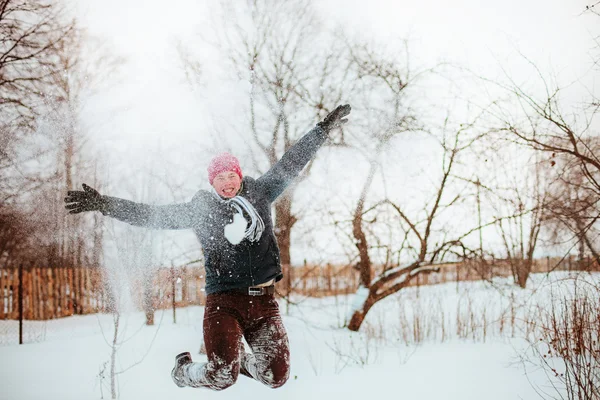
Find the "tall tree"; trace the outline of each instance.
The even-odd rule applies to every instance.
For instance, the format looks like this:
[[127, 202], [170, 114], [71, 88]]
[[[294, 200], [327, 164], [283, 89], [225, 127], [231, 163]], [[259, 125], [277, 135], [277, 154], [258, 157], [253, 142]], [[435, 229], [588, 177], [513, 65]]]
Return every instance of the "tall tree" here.
[[[111, 53], [105, 43], [87, 35], [83, 30], [77, 28], [56, 45], [56, 56], [60, 70], [49, 77], [51, 85], [46, 96], [52, 100], [48, 104], [48, 111], [44, 118], [51, 126], [55, 156], [53, 168], [56, 172], [56, 182], [54, 188], [54, 197], [49, 192], [46, 196], [54, 199], [50, 212], [54, 217], [53, 225], [56, 229], [53, 237], [55, 241], [49, 246], [56, 246], [56, 257], [68, 265], [84, 265], [84, 256], [88, 256], [85, 265], [94, 264], [93, 260], [95, 256], [89, 256], [90, 251], [94, 254], [101, 254], [100, 241], [96, 240], [92, 241], [80, 234], [85, 220], [70, 218], [64, 211], [63, 197], [67, 190], [72, 190], [79, 177], [83, 176], [96, 175], [94, 170], [99, 161], [88, 145], [89, 128], [82, 120], [82, 115], [88, 102], [99, 90], [108, 85], [117, 74], [118, 69], [123, 62], [122, 58]], [[98, 222], [95, 218], [93, 232], [97, 230]], [[96, 182], [91, 183], [97, 187]]]
[[9, 238], [0, 244], [6, 262], [36, 258], [41, 254], [36, 232], [45, 224], [36, 224], [32, 218], [35, 208], [36, 193], [48, 185], [48, 181], [55, 178], [54, 171], [40, 168], [40, 163], [45, 165], [52, 151], [46, 140], [42, 146], [37, 139], [42, 136], [39, 131], [41, 116], [47, 113], [49, 104], [47, 95], [53, 86], [52, 78], [61, 68], [58, 59], [58, 46], [74, 33], [74, 21], [69, 19], [59, 2], [38, 0], [0, 0], [0, 213], [10, 224], [4, 227], [13, 233], [2, 238]]
[[[435, 128], [431, 122], [426, 123], [415, 94], [421, 78], [431, 73], [431, 69], [417, 72], [410, 69], [408, 46], [393, 58], [370, 44], [354, 44], [348, 48], [352, 69], [361, 83], [358, 95], [360, 122], [354, 122], [347, 139], [367, 159], [369, 168], [351, 217], [352, 240], [356, 251], [356, 267], [360, 276], [359, 286], [348, 324], [349, 330], [359, 330], [368, 312], [376, 303], [406, 287], [420, 275], [437, 271], [435, 264], [450, 259], [465, 259], [474, 254], [464, 240], [477, 229], [455, 229], [447, 219], [448, 214], [464, 205], [468, 192], [456, 188], [465, 184], [457, 179], [460, 157], [485, 134], [478, 126], [478, 116], [469, 123], [461, 124], [455, 122], [448, 116], [441, 127]], [[427, 159], [428, 171], [437, 170], [433, 185], [417, 184], [401, 199], [387, 192], [369, 195], [378, 174], [390, 173], [381, 164], [381, 158], [394, 147], [394, 139], [410, 136], [427, 141], [432, 153], [440, 156], [434, 161]], [[398, 234], [387, 242], [380, 234], [383, 225], [390, 226]], [[424, 198], [420, 207], [414, 208], [410, 198]], [[385, 178], [380, 181], [385, 185]], [[385, 251], [382, 258], [381, 249]]]
[[[239, 2], [223, 2], [224, 13], [220, 25], [221, 37], [218, 44], [230, 61], [236, 75], [248, 81], [251, 87], [248, 93], [247, 127], [243, 132], [244, 141], [250, 145], [251, 159], [257, 172], [264, 173], [314, 124], [344, 100], [347, 66], [340, 55], [344, 48], [332, 36], [321, 28], [321, 21], [308, 0], [296, 0], [283, 2], [270, 0], [252, 0], [241, 6]], [[280, 250], [281, 262], [287, 279], [283, 281], [285, 291], [289, 293], [290, 285], [288, 270], [291, 264], [291, 233], [300, 216], [294, 213], [293, 206], [295, 186], [291, 186], [275, 203], [275, 232]], [[329, 144], [343, 144], [343, 132]], [[188, 70], [199, 70], [187, 57]], [[311, 169], [310, 164], [300, 179], [305, 179]]]
[[[41, 183], [33, 179], [23, 180], [22, 160], [19, 156], [19, 146], [26, 137], [36, 130], [37, 122], [36, 118], [46, 109], [45, 99], [48, 88], [52, 85], [52, 76], [61, 68], [57, 56], [58, 45], [74, 31], [74, 22], [68, 19], [60, 3], [54, 1], [36, 0], [0, 0], [0, 204], [12, 200], [24, 183], [26, 188], [33, 187]], [[35, 152], [31, 157], [38, 156]]]

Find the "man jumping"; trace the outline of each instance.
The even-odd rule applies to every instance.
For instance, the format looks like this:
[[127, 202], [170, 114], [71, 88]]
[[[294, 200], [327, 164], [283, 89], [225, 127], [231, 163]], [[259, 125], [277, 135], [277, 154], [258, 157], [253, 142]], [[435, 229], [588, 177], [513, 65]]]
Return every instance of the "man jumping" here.
[[[215, 390], [223, 390], [236, 382], [239, 373], [257, 380], [272, 388], [281, 387], [289, 378], [289, 343], [274, 295], [274, 283], [282, 279], [279, 251], [272, 227], [271, 205], [313, 157], [327, 138], [330, 131], [347, 122], [345, 118], [351, 111], [350, 105], [340, 105], [289, 149], [271, 169], [259, 178], [244, 177], [237, 158], [227, 153], [215, 157], [208, 166], [208, 178], [213, 190], [199, 190], [188, 203], [155, 206], [103, 195], [83, 183], [83, 191], [69, 191], [65, 200], [67, 209], [73, 214], [88, 211], [97, 211], [133, 225], [159, 229], [193, 229], [204, 251], [206, 276], [206, 302], [203, 323], [203, 331], [208, 361], [204, 363], [192, 362], [189, 351], [176, 356], [171, 378], [180, 387], [205, 387]], [[246, 339], [252, 352], [245, 353], [242, 337]]]

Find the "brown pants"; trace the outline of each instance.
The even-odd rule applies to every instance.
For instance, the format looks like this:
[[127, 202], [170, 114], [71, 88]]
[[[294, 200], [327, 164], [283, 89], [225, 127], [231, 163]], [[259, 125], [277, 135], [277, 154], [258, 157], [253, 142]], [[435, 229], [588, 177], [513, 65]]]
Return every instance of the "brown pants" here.
[[[240, 372], [240, 360], [243, 364], [242, 372], [272, 388], [281, 387], [289, 378], [289, 345], [287, 335], [281, 319], [278, 305], [273, 295], [252, 296], [234, 292], [211, 294], [207, 296], [203, 325], [205, 343], [208, 359], [208, 363], [192, 363], [187, 370], [187, 380], [190, 387], [207, 387], [214, 390], [223, 390], [235, 383]], [[251, 348], [252, 354], [246, 353], [241, 357], [242, 335]]]

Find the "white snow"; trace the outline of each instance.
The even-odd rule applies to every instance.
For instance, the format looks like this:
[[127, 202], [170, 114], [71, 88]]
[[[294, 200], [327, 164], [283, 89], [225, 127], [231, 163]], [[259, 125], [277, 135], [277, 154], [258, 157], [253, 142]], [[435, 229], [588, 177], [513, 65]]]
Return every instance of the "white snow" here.
[[225, 226], [224, 230], [224, 234], [227, 240], [231, 243], [235, 245], [239, 244], [244, 238], [247, 226], [248, 223], [241, 213], [236, 213], [233, 217], [233, 222]]
[[[384, 398], [451, 400], [537, 399], [536, 389], [549, 387], [547, 375], [538, 369], [525, 370], [518, 357], [528, 346], [519, 330], [510, 335], [509, 319], [515, 303], [520, 305], [516, 319], [517, 323], [529, 304], [546, 299], [552, 285], [544, 275], [533, 276], [532, 289], [521, 290], [501, 279], [493, 286], [480, 282], [465, 282], [407, 289], [376, 304], [370, 312], [360, 332], [356, 333], [343, 328], [348, 311], [354, 308], [353, 300], [359, 296], [339, 296], [320, 299], [296, 298], [288, 314], [283, 317], [289, 335], [291, 350], [291, 374], [287, 385], [274, 390], [240, 375], [236, 384], [222, 392], [213, 392], [205, 389], [179, 388], [171, 381], [170, 373], [176, 353], [189, 350], [196, 361], [206, 360], [198, 351], [201, 343], [203, 306], [177, 309], [177, 324], [172, 324], [172, 310], [156, 311], [155, 326], [145, 327], [143, 312], [123, 313], [117, 359], [119, 398], [124, 400], [205, 399], [328, 399], [342, 396], [347, 399]], [[112, 315], [89, 315], [44, 322], [26, 322], [28, 344], [16, 345], [16, 321], [0, 321], [0, 400], [75, 400], [109, 399], [110, 343], [112, 339]]]

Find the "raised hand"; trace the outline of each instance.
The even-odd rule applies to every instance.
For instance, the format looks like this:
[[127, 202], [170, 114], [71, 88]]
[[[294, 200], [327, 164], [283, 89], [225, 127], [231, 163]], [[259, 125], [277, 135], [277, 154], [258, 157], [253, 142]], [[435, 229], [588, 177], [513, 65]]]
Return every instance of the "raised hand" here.
[[350, 113], [352, 107], [348, 104], [344, 105], [340, 105], [325, 117], [325, 119], [317, 124], [319, 126], [327, 133], [333, 129], [339, 127], [348, 122], [348, 119], [343, 118]]
[[68, 191], [67, 196], [64, 200], [66, 204], [65, 209], [70, 210], [69, 214], [75, 214], [87, 211], [100, 211], [106, 204], [102, 196], [99, 192], [85, 184], [82, 183], [83, 191]]

